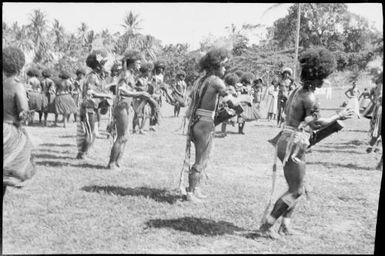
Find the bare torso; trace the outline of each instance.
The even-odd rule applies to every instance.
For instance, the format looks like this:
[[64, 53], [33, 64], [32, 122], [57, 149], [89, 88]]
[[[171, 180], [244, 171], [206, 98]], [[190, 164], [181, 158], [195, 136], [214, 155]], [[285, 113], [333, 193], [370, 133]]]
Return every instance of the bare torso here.
[[19, 117], [20, 112], [29, 110], [27, 98], [25, 89], [23, 85], [14, 77], [13, 77], [3, 79], [3, 121], [10, 122], [18, 122], [19, 120], [18, 115]]
[[309, 89], [305, 89], [302, 87], [298, 87], [289, 97], [285, 110], [286, 118], [286, 125], [292, 126], [297, 128], [302, 121], [304, 121], [305, 117], [309, 115], [316, 114], [318, 115], [319, 111], [319, 105], [318, 101], [315, 96], [313, 91]]
[[198, 107], [206, 110], [215, 111], [217, 105], [218, 97], [219, 95], [223, 95], [225, 92], [226, 88], [224, 83], [219, 77], [213, 76], [209, 76], [211, 77], [206, 78], [203, 85], [201, 86], [206, 86], [207, 83], [209, 83], [206, 92], [203, 96], [201, 103]]

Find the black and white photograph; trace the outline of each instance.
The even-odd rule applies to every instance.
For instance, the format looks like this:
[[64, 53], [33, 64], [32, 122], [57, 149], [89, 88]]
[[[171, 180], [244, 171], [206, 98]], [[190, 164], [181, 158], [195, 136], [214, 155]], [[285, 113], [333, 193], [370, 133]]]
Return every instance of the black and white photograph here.
[[383, 62], [383, 4], [368, 1], [352, 3], [241, 3], [217, 2], [2, 2], [3, 145], [2, 255], [61, 254], [376, 254], [380, 252], [379, 232], [383, 229], [383, 196], [381, 191], [383, 167], [382, 126]]

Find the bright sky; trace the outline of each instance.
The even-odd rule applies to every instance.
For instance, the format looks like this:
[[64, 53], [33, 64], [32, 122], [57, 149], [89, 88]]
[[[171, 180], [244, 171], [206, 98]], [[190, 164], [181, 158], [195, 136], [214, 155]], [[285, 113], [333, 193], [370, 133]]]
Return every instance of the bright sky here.
[[[125, 16], [130, 10], [139, 15], [142, 21], [140, 33], [150, 34], [161, 40], [163, 44], [174, 43], [188, 43], [193, 50], [199, 47], [199, 42], [210, 34], [216, 37], [226, 35], [225, 27], [233, 24], [239, 27], [243, 24], [263, 24], [271, 26], [276, 19], [286, 16], [290, 4], [284, 4], [270, 11], [262, 18], [263, 12], [274, 4], [254, 3], [43, 3], [27, 3], [3, 2], [2, 10], [3, 20], [9, 25], [17, 21], [19, 25], [27, 24], [33, 9], [40, 9], [47, 15], [47, 19], [52, 23], [57, 18], [67, 31], [75, 32], [83, 21], [96, 32], [100, 32], [107, 27], [113, 33], [118, 31], [123, 32], [122, 22]], [[383, 20], [382, 5], [378, 3], [350, 3], [347, 10], [365, 17], [382, 33], [383, 27]], [[256, 42], [256, 37], [251, 37], [251, 42]]]

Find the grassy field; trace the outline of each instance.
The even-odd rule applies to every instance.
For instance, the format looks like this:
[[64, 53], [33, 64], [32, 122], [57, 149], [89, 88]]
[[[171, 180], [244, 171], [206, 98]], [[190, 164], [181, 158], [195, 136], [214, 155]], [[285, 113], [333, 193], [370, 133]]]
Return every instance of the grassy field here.
[[[202, 189], [209, 197], [203, 205], [196, 205], [183, 201], [175, 191], [184, 156], [185, 137], [175, 130], [181, 125], [181, 118], [173, 118], [171, 106], [165, 105], [162, 110], [163, 117], [159, 132], [142, 135], [131, 135], [126, 149], [122, 170], [114, 171], [106, 169], [112, 141], [103, 138], [96, 140], [88, 161], [76, 160], [76, 123], [70, 123], [68, 128], [31, 126], [27, 128], [36, 143], [35, 157], [39, 173], [22, 189], [10, 188], [5, 196], [3, 206], [3, 254], [105, 253], [278, 253], [373, 254], [378, 204], [382, 172], [375, 169], [380, 154], [366, 154], [369, 123], [367, 119], [346, 120], [344, 130], [320, 142], [307, 157], [307, 174], [306, 181], [311, 190], [309, 199], [302, 197], [293, 218], [293, 223], [302, 235], [285, 237], [279, 240], [241, 235], [235, 231], [257, 230], [271, 187], [271, 172], [273, 148], [266, 142], [279, 131], [274, 122], [263, 120], [246, 124], [244, 136], [236, 134], [236, 127], [228, 127], [229, 135], [224, 138], [216, 138], [211, 161], [208, 170], [209, 179], [203, 181]], [[287, 189], [280, 163], [275, 198]], [[342, 90], [333, 93], [333, 101], [321, 100], [322, 104], [337, 107], [343, 99]], [[103, 131], [106, 126], [105, 118], [101, 125]], [[324, 111], [322, 115], [330, 115], [332, 111]]]

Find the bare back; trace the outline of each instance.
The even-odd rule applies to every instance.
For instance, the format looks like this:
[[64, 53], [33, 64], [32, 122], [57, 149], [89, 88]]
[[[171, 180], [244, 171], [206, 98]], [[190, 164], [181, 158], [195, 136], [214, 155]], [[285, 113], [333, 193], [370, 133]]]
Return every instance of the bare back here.
[[200, 106], [197, 106], [200, 108], [211, 111], [215, 111], [218, 99], [218, 95], [222, 96], [225, 94], [226, 88], [225, 83], [218, 77], [213, 75], [207, 78], [204, 80], [202, 87], [207, 86], [207, 88], [206, 92], [203, 96]]
[[299, 87], [290, 94], [285, 110], [286, 118], [286, 124], [293, 127], [297, 128], [302, 121], [304, 120], [306, 116], [317, 114], [315, 115], [319, 116], [319, 103], [315, 96], [314, 92], [308, 89], [304, 89], [303, 87]]
[[23, 111], [27, 111], [29, 110], [27, 97], [25, 89], [23, 85], [14, 77], [13, 77], [3, 79], [3, 121], [10, 122], [18, 122], [19, 120], [18, 115]]

